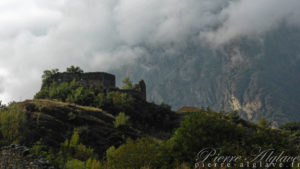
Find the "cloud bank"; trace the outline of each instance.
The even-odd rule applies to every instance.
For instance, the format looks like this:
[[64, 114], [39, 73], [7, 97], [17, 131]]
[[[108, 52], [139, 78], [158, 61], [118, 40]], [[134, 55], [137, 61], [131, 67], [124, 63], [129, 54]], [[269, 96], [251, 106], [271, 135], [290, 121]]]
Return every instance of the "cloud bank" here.
[[0, 0], [0, 100], [7, 102], [14, 100], [21, 100], [33, 97], [33, 94], [39, 90], [42, 71], [46, 69], [58, 68], [62, 70], [71, 65], [78, 65], [88, 71], [106, 71], [134, 62], [136, 58], [150, 56], [145, 46], [152, 48], [164, 46], [171, 44], [179, 45], [191, 40], [200, 43], [205, 41], [215, 46], [219, 46], [241, 36], [258, 36], [284, 23], [293, 26], [300, 26], [299, 0], [213, 0], [102, 0], [78, 0], [74, 1], [68, 0]]

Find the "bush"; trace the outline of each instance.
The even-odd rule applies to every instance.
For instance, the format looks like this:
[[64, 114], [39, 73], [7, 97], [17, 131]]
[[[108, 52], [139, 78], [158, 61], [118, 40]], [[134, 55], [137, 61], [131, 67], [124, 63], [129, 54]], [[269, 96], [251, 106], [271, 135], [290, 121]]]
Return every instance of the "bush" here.
[[134, 102], [134, 98], [126, 93], [122, 93], [118, 91], [114, 92], [109, 92], [106, 97], [106, 103], [111, 104], [113, 104], [115, 108], [119, 109], [130, 108], [130, 107]]
[[79, 105], [99, 107], [111, 107], [112, 104], [115, 109], [119, 110], [123, 109], [128, 108], [134, 103], [134, 98], [126, 93], [124, 93], [117, 91], [107, 93], [107, 94], [94, 88], [89, 88], [82, 86], [74, 80], [71, 82], [65, 82], [59, 83], [53, 82], [47, 87], [41, 89], [34, 97], [34, 99], [55, 99], [60, 101], [79, 104]]
[[288, 130], [293, 132], [298, 131], [300, 130], [300, 122], [290, 122], [286, 123], [280, 126], [280, 129], [284, 130]]
[[123, 79], [122, 83], [123, 82], [122, 90], [123, 89], [133, 89], [133, 85], [132, 82], [129, 77], [125, 77], [127, 78]]
[[78, 130], [74, 130], [73, 134], [70, 140], [67, 139], [61, 146], [62, 155], [63, 154], [67, 155], [64, 157], [69, 158], [75, 158], [84, 161], [88, 159], [89, 157], [93, 156], [93, 149], [89, 148], [88, 148], [84, 145], [79, 142], [79, 134]]
[[[240, 124], [236, 124], [233, 122], [231, 117], [225, 116], [219, 113], [204, 111], [193, 113], [186, 117], [170, 140], [169, 145], [173, 160], [173, 164], [176, 165], [183, 163], [193, 164], [198, 152], [206, 148], [218, 148], [219, 150], [218, 155], [240, 155], [247, 158], [255, 148], [261, 147], [263, 151], [271, 148], [276, 150], [276, 153], [283, 151], [290, 155], [295, 153], [292, 143], [289, 140], [289, 136], [285, 133], [278, 130], [273, 130], [269, 128], [264, 128], [257, 126], [254, 128], [248, 128]], [[211, 163], [212, 158], [206, 161]]]
[[74, 65], [71, 66], [66, 69], [66, 72], [71, 73], [83, 73], [84, 72], [80, 67], [76, 66], [72, 66]]
[[93, 91], [86, 88], [80, 86], [69, 93], [67, 98], [66, 101], [71, 103], [75, 103], [81, 105], [95, 105], [95, 93]]
[[42, 79], [42, 88], [48, 87], [52, 82], [53, 81], [53, 77], [59, 72], [59, 69], [53, 69], [51, 70], [46, 70], [43, 72]]
[[7, 107], [4, 103], [3, 105], [1, 99], [0, 101], [0, 110], [3, 110], [7, 108]]
[[27, 121], [25, 111], [23, 107], [20, 104], [12, 103], [5, 109], [0, 110], [0, 128], [1, 134], [3, 138], [2, 143], [6, 144], [17, 143], [21, 140], [21, 135], [25, 133], [26, 131], [25, 124]]
[[70, 168], [96, 169], [100, 169], [101, 165], [100, 161], [99, 161], [95, 158], [96, 156], [93, 149], [87, 147], [81, 143], [80, 144], [80, 139], [78, 130], [75, 129], [70, 139], [66, 139], [63, 144], [62, 142], [58, 151], [54, 152], [52, 148], [42, 144], [42, 140], [38, 141], [32, 146], [31, 151], [31, 152], [40, 157], [42, 157], [50, 161], [51, 161], [52, 164], [58, 168]]
[[122, 125], [126, 125], [128, 121], [130, 118], [129, 116], [125, 116], [127, 115], [123, 112], [122, 112], [120, 113], [119, 113], [117, 117], [116, 117], [114, 122], [112, 123], [114, 123], [114, 127], [116, 128]]
[[65, 168], [68, 169], [86, 169], [85, 167], [85, 163], [82, 161], [76, 159], [72, 159], [68, 161], [67, 162]]
[[89, 158], [86, 162], [86, 169], [101, 169], [102, 167], [101, 163], [99, 162], [101, 161], [99, 161], [94, 158]]
[[135, 169], [139, 169], [142, 167], [147, 166], [151, 166], [151, 168], [158, 168], [158, 165], [159, 167], [161, 163], [161, 159], [160, 157], [161, 153], [161, 148], [159, 143], [152, 138], [148, 137], [144, 138], [141, 138], [134, 141], [130, 139], [127, 139], [126, 143], [120, 146], [119, 148], [111, 147], [106, 151], [106, 156], [108, 168], [115, 169], [126, 168]]
[[204, 148], [210, 147], [221, 148], [221, 146], [227, 145], [227, 142], [230, 142], [231, 144], [235, 144], [237, 138], [243, 137], [243, 131], [239, 128], [235, 128], [233, 124], [229, 122], [224, 119], [219, 119], [217, 114], [211, 113], [207, 113], [203, 110], [202, 112], [192, 113], [184, 119], [180, 126], [176, 131], [170, 141], [171, 145], [171, 149], [172, 153], [178, 164], [185, 162], [192, 163], [198, 152]]

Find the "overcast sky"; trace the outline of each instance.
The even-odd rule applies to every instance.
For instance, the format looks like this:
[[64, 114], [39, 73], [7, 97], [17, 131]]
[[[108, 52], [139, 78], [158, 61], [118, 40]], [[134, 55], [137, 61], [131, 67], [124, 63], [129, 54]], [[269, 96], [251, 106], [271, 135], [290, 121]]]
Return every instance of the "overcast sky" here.
[[58, 68], [64, 70], [71, 65], [77, 65], [88, 71], [108, 71], [124, 64], [133, 63], [136, 58], [147, 56], [148, 52], [140, 45], [157, 46], [168, 44], [179, 44], [192, 38], [198, 41], [205, 41], [215, 47], [219, 47], [240, 36], [258, 36], [276, 27], [284, 22], [288, 25], [299, 26], [300, 22], [300, 0], [294, 0], [71, 0], [0, 0], [0, 100], [7, 102], [14, 100], [18, 101], [31, 98], [40, 89], [42, 72], [46, 69]]

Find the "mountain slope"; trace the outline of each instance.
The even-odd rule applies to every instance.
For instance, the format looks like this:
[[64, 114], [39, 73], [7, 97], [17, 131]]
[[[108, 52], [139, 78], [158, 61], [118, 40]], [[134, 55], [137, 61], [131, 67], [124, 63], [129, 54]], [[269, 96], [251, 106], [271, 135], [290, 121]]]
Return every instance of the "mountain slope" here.
[[176, 46], [163, 46], [154, 48], [144, 47], [149, 53], [149, 57], [138, 58], [137, 63], [122, 67], [114, 72], [121, 77], [130, 76], [133, 80], [137, 80], [143, 77], [146, 82], [148, 99], [157, 102], [165, 102], [172, 105], [175, 109], [185, 105], [198, 107], [202, 106], [206, 107], [208, 106], [217, 111], [227, 111], [238, 110], [243, 117], [257, 122], [260, 118], [265, 117], [278, 123], [282, 123], [293, 120], [300, 120], [300, 90], [298, 86], [300, 85], [300, 30], [296, 28], [290, 28], [283, 26], [258, 37], [246, 37], [237, 39], [217, 49], [209, 46], [204, 43], [191, 41], [183, 43], [180, 47]]
[[112, 145], [121, 145], [124, 141], [124, 136], [135, 138], [140, 137], [142, 134], [137, 130], [127, 127], [115, 128], [113, 124], [115, 117], [108, 113], [100, 109], [55, 101], [47, 100], [27, 100], [27, 101], [16, 103], [25, 109], [27, 123], [21, 127], [25, 129], [21, 134], [20, 144], [31, 146], [36, 142], [41, 140], [45, 145], [58, 148], [60, 144], [72, 136], [74, 129], [78, 129], [80, 132], [80, 138], [83, 144], [94, 148], [95, 152], [98, 154], [103, 154], [107, 148], [108, 148]]

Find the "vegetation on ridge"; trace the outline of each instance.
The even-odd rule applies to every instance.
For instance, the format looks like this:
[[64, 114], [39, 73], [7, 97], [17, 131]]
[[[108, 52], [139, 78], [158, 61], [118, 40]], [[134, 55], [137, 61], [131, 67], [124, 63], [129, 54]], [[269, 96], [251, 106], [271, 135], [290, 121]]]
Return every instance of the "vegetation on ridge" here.
[[[53, 81], [49, 84], [44, 86], [34, 97], [34, 99], [53, 99], [64, 102], [73, 103], [86, 106], [90, 106], [100, 108], [110, 113], [115, 116], [122, 112], [126, 115], [130, 117], [130, 122], [134, 128], [145, 131], [151, 132], [155, 132], [155, 130], [159, 130], [172, 131], [174, 127], [178, 126], [177, 122], [179, 118], [177, 114], [171, 111], [170, 107], [164, 104], [160, 105], [157, 105], [153, 103], [149, 103], [141, 99], [127, 93], [120, 91], [111, 91], [107, 92], [103, 90], [89, 86], [89, 87], [81, 85], [74, 80], [70, 82], [62, 82], [58, 83]], [[124, 78], [124, 88], [128, 89], [132, 88], [132, 81], [128, 78]]]
[[[203, 109], [197, 112], [191, 113], [187, 113], [185, 118], [170, 138], [162, 139], [156, 139], [151, 136], [139, 135], [131, 135], [137, 131], [125, 132], [131, 129], [125, 126], [116, 128], [114, 126], [115, 117], [96, 108], [80, 106], [61, 102], [45, 100], [34, 100], [21, 103], [14, 103], [5, 110], [1, 110], [0, 116], [1, 122], [8, 115], [4, 112], [12, 112], [17, 109], [26, 114], [25, 119], [18, 118], [7, 122], [11, 124], [22, 124], [22, 127], [18, 128], [19, 134], [16, 138], [13, 132], [10, 132], [11, 136], [5, 134], [6, 128], [4, 128], [5, 124], [1, 123], [1, 135], [2, 145], [13, 143], [20, 143], [32, 147], [32, 152], [49, 160], [58, 168], [71, 168], [75, 166], [79, 168], [89, 168], [90, 164], [98, 168], [140, 168], [144, 167], [153, 168], [175, 168], [180, 166], [191, 167], [194, 165], [197, 154], [201, 149], [212, 147], [220, 148], [220, 155], [241, 155], [250, 159], [252, 150], [258, 147], [265, 149], [274, 148], [277, 152], [284, 151], [291, 156], [297, 156], [299, 149], [299, 140], [297, 136], [300, 131], [297, 124], [293, 123], [283, 126], [282, 130], [275, 130], [261, 124], [257, 125], [240, 119], [235, 112], [226, 115], [208, 110]], [[49, 119], [58, 120], [72, 128], [68, 129], [67, 134], [63, 134], [62, 128], [67, 128], [58, 123], [58, 130], [53, 129], [55, 123]], [[99, 137], [110, 125], [110, 137], [116, 137], [103, 142], [104, 137]], [[122, 144], [113, 141], [115, 138], [124, 139]], [[26, 134], [22, 133], [25, 126], [31, 131]], [[107, 145], [105, 150], [99, 151], [99, 146]], [[42, 127], [38, 131], [35, 127]], [[74, 115], [69, 115], [71, 111]], [[29, 138], [33, 141], [28, 142]]]
[[[158, 105], [141, 100], [120, 92], [106, 92], [90, 87], [89, 88], [79, 85], [76, 81], [59, 83], [52, 82], [35, 95], [35, 99], [17, 103], [12, 103], [7, 106], [0, 105], [0, 144], [5, 145], [16, 143], [30, 147], [33, 153], [50, 161], [55, 167], [63, 169], [150, 169], [172, 169], [176, 168], [180, 169], [194, 168], [196, 164], [200, 166], [204, 164], [215, 162], [214, 157], [209, 158], [204, 162], [198, 156], [200, 151], [207, 148], [216, 148], [218, 156], [240, 156], [244, 158], [230, 163], [239, 163], [246, 159], [252, 159], [253, 151], [259, 148], [262, 150], [275, 149], [274, 156], [279, 155], [283, 150], [287, 156], [296, 157], [300, 151], [300, 142], [299, 138], [300, 124], [295, 122], [282, 125], [279, 130], [270, 128], [269, 122], [263, 119], [257, 124], [246, 121], [240, 118], [237, 112], [233, 112], [226, 114], [213, 111], [209, 109], [200, 109], [194, 112], [186, 112], [179, 114], [172, 111], [168, 105], [164, 104]], [[204, 168], [220, 168], [222, 160], [216, 162], [217, 167], [201, 167]], [[285, 168], [292, 168], [291, 163], [285, 162]], [[280, 168], [278, 165], [271, 168]], [[233, 169], [241, 167], [232, 166]]]

